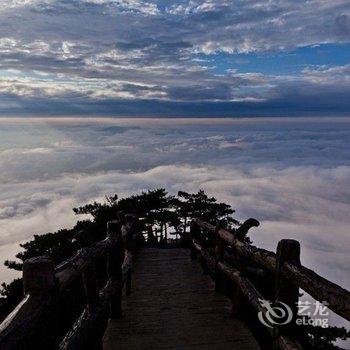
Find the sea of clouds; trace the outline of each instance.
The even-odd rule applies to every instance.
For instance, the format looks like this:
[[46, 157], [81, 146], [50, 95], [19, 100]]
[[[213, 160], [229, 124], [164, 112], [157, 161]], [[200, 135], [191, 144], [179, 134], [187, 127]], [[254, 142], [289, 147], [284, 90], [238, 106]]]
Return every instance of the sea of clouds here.
[[[183, 119], [162, 120], [158, 119], [62, 119], [3, 119], [0, 123], [0, 250], [2, 259], [13, 258], [18, 249], [18, 242], [30, 239], [33, 235], [72, 226], [78, 218], [72, 212], [72, 207], [117, 193], [122, 196], [163, 186], [174, 195], [178, 190], [195, 191], [201, 188], [236, 208], [238, 220], [254, 216], [263, 224], [250, 235], [257, 245], [274, 250], [280, 238], [294, 238], [302, 241], [302, 262], [345, 287], [350, 288], [348, 276], [350, 263], [348, 252], [350, 245], [349, 227], [350, 221], [350, 155], [348, 151], [350, 136], [350, 121], [343, 119], [274, 119], [207, 119], [203, 120]], [[1, 280], [9, 280], [13, 276], [12, 272], [1, 269]]]
[[[292, 237], [302, 243], [302, 263], [346, 288], [349, 288], [350, 206], [350, 120], [339, 118], [204, 119], [32, 119], [11, 119], [0, 119], [0, 260], [12, 259], [19, 250], [18, 243], [31, 239], [33, 235], [73, 226], [78, 219], [72, 211], [73, 207], [117, 193], [121, 196], [138, 193], [145, 190], [163, 187], [175, 195], [178, 190], [195, 191], [202, 189], [236, 208], [236, 217], [241, 220], [254, 217], [261, 221], [261, 226], [251, 231], [250, 236], [256, 245], [275, 251], [278, 240]], [[1, 281], [10, 281], [17, 273], [2, 267], [0, 271]]]

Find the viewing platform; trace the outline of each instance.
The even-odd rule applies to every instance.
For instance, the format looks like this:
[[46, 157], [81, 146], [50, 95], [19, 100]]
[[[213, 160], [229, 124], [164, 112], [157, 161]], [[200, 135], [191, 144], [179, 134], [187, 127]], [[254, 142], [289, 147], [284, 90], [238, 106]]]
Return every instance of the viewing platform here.
[[132, 295], [124, 300], [122, 306], [124, 316], [116, 320], [110, 320], [104, 337], [103, 350], [109, 350], [196, 349], [221, 350], [230, 349], [252, 350], [260, 349], [248, 328], [239, 320], [230, 316], [231, 306], [228, 298], [219, 293], [215, 293], [215, 287], [211, 278], [203, 274], [200, 264], [196, 261], [191, 261], [188, 249], [161, 249], [145, 248], [140, 251], [135, 262], [132, 284]]

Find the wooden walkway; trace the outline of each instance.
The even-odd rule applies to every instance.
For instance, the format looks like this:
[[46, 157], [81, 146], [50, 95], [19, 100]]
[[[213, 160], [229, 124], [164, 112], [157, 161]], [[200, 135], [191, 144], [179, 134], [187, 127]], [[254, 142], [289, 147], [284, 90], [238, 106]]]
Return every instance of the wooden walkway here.
[[259, 348], [250, 331], [241, 321], [231, 318], [229, 314], [230, 306], [229, 300], [223, 296], [214, 292], [214, 285], [209, 276], [204, 276], [199, 263], [190, 261], [190, 250], [182, 249], [143, 249], [138, 255], [135, 263], [132, 286], [132, 296], [124, 297], [123, 306], [124, 316], [119, 320], [110, 321], [105, 334], [103, 342], [103, 350], [137, 350], [170, 349], [188, 350], [193, 349], [223, 350], [227, 349], [254, 350]]

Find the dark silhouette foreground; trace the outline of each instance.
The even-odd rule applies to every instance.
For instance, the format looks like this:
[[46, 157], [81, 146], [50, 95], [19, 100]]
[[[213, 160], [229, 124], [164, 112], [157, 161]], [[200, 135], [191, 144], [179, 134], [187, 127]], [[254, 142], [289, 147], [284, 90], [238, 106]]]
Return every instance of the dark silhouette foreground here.
[[[201, 328], [201, 315], [209, 307], [213, 329], [220, 329], [218, 320], [225, 318], [224, 296], [210, 295], [211, 304], [206, 304], [204, 296], [209, 289], [208, 279], [199, 274], [187, 274], [196, 269], [187, 256], [184, 261], [182, 248], [191, 248], [191, 257], [199, 256], [205, 272], [215, 279], [215, 291], [223, 293], [232, 300], [232, 315], [249, 322], [249, 315], [256, 319], [259, 298], [263, 295], [270, 300], [282, 300], [293, 308], [299, 296], [299, 286], [318, 300], [329, 300], [331, 309], [346, 319], [350, 318], [350, 293], [299, 264], [300, 247], [298, 242], [291, 240], [281, 240], [275, 253], [254, 247], [247, 236], [249, 229], [260, 224], [256, 219], [248, 219], [242, 224], [231, 216], [235, 211], [228, 205], [208, 196], [202, 191], [192, 194], [180, 191], [177, 196], [169, 196], [164, 188], [121, 199], [117, 196], [107, 197], [105, 203], [93, 203], [74, 209], [76, 214], [89, 214], [91, 219], [77, 222], [74, 228], [37, 236], [31, 241], [21, 245], [24, 250], [16, 256], [21, 262], [6, 261], [7, 267], [19, 270], [23, 268], [23, 282], [20, 278], [8, 285], [4, 284], [0, 301], [0, 316], [3, 320], [23, 298], [23, 291], [29, 297], [15, 313], [15, 322], [4, 322], [0, 331], [0, 344], [21, 344], [21, 349], [53, 348], [61, 341], [60, 349], [100, 349], [102, 337], [109, 317], [116, 319], [122, 315], [121, 298], [124, 284], [127, 296], [131, 291], [131, 268], [135, 249], [139, 246], [149, 247], [139, 255], [145, 258], [145, 263], [136, 268], [136, 298], [138, 285], [143, 286], [144, 298], [153, 306], [151, 314], [161, 319], [162, 311], [168, 320], [177, 324], [180, 344], [185, 338], [195, 347], [195, 339], [207, 339], [207, 330]], [[338, 337], [349, 337], [345, 329], [332, 327], [325, 329], [310, 326], [294, 329], [287, 327], [273, 331], [272, 339], [285, 349], [295, 349], [291, 338], [307, 344], [307, 349], [338, 349], [331, 343]], [[246, 328], [238, 321], [229, 320], [242, 330], [226, 338], [226, 324], [218, 337], [228, 339], [221, 344], [240, 341], [240, 335], [247, 338], [247, 344], [255, 344]], [[136, 305], [134, 312], [142, 319], [147, 313], [132, 295], [126, 306]], [[116, 342], [108, 335], [124, 323], [113, 321], [104, 339], [111, 347]], [[135, 335], [143, 331], [135, 324], [130, 324], [129, 332], [135, 332], [134, 345], [142, 338]], [[162, 343], [163, 335], [169, 332], [168, 337], [174, 336], [169, 327], [153, 335]], [[185, 328], [184, 319], [192, 318], [199, 324], [198, 328]], [[167, 309], [184, 311], [178, 318]], [[187, 332], [195, 334], [197, 330], [196, 338], [186, 337]], [[196, 299], [201, 305], [201, 311], [196, 311]], [[202, 348], [221, 343], [217, 340], [215, 344], [204, 343]], [[194, 295], [192, 301], [181, 290]], [[152, 252], [160, 258], [147, 259]], [[202, 287], [196, 290], [194, 280]], [[162, 308], [157, 310], [158, 301]]]

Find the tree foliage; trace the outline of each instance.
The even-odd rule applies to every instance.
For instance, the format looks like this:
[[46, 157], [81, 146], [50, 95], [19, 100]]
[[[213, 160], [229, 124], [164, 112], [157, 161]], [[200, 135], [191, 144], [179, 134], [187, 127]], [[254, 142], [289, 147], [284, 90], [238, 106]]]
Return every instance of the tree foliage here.
[[[234, 212], [228, 204], [218, 202], [214, 197], [209, 197], [202, 191], [194, 193], [179, 192], [178, 196], [169, 195], [165, 189], [161, 188], [123, 198], [119, 198], [117, 194], [106, 197], [103, 203], [95, 202], [73, 209], [74, 214], [88, 216], [89, 220], [78, 221], [72, 229], [61, 229], [56, 232], [39, 235], [34, 235], [33, 239], [20, 245], [21, 251], [16, 255], [17, 261], [5, 261], [5, 265], [10, 269], [21, 270], [23, 261], [32, 257], [45, 255], [51, 257], [56, 265], [65, 260], [76, 252], [78, 248], [73, 239], [77, 232], [83, 230], [91, 235], [97, 241], [104, 239], [106, 235], [107, 222], [117, 218], [119, 212], [136, 214], [139, 219], [139, 228], [143, 233], [153, 235], [155, 240], [153, 242], [161, 245], [171, 240], [171, 236], [177, 235], [183, 237], [189, 222], [194, 217], [199, 217], [213, 223], [218, 219], [225, 218], [231, 222], [235, 219], [229, 216]], [[17, 279], [11, 283], [2, 285], [0, 291], [0, 319], [2, 319], [18, 304], [22, 297], [23, 291], [21, 279]]]

